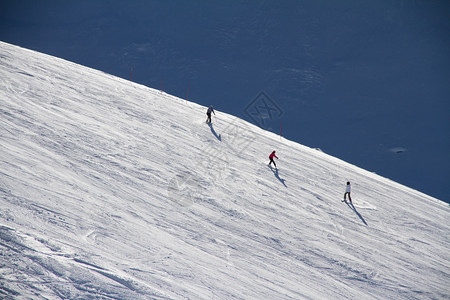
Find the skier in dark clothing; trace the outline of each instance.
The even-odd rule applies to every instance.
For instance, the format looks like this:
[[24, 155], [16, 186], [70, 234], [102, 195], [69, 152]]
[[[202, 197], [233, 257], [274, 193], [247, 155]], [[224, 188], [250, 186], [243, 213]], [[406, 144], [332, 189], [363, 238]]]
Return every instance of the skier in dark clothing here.
[[269, 161], [269, 165], [270, 167], [273, 162], [274, 165], [276, 169], [276, 164], [274, 160], [273, 159], [274, 157], [278, 159], [279, 158], [275, 155], [276, 151], [275, 150], [269, 155], [270, 163]]
[[211, 113], [214, 113], [215, 116], [215, 114], [213, 106], [211, 105], [208, 109], [206, 115], [207, 113], [207, 118], [206, 123], [211, 123]]

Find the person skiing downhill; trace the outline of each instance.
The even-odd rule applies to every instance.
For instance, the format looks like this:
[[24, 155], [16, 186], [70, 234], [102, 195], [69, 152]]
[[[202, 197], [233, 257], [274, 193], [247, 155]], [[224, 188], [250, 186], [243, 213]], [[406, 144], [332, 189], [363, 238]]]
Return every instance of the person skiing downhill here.
[[349, 200], [352, 204], [352, 200], [350, 195], [351, 193], [351, 183], [349, 182], [347, 182], [346, 190], [344, 196], [344, 201], [346, 201], [346, 196], [348, 195]]
[[269, 156], [270, 161], [269, 164], [270, 167], [272, 163], [274, 164], [275, 168], [277, 168], [276, 165], [275, 161], [273, 159], [274, 157], [278, 159], [278, 158], [275, 153], [276, 153], [275, 149]]
[[214, 113], [215, 116], [215, 114], [213, 106], [211, 105], [207, 110], [207, 118], [206, 123], [211, 123], [211, 113]]

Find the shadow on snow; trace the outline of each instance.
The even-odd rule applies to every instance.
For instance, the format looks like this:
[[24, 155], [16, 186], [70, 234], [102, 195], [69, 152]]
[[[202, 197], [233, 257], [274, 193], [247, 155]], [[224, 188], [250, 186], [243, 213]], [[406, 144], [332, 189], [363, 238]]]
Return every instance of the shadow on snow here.
[[355, 213], [361, 220], [366, 226], [368, 226], [367, 222], [365, 220], [362, 216], [356, 209], [352, 202], [348, 203], [347, 201], [344, 201]]
[[269, 167], [272, 171], [273, 172], [275, 177], [286, 187], [287, 187], [285, 183], [286, 180], [281, 178], [280, 179], [279, 173], [277, 168], [273, 169], [269, 164]]
[[214, 129], [212, 123], [208, 123], [209, 127], [210, 127], [211, 131], [216, 138], [220, 141], [221, 141], [221, 137], [220, 133], [219, 136]]

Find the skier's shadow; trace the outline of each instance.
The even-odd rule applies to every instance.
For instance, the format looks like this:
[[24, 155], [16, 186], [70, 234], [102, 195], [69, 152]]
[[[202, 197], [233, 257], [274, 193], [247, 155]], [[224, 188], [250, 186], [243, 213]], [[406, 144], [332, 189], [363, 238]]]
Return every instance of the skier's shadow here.
[[209, 126], [211, 131], [216, 138], [220, 141], [221, 141], [221, 137], [220, 133], [219, 136], [214, 129], [212, 123], [208, 123]]
[[356, 209], [352, 202], [350, 202], [350, 205], [346, 200], [345, 202], [356, 214], [366, 226], [368, 226], [367, 222], [365, 220], [362, 216]]
[[285, 183], [286, 180], [281, 178], [280, 179], [279, 173], [277, 168], [273, 169], [270, 165], [269, 167], [272, 171], [273, 172], [275, 177], [286, 187], [288, 186]]

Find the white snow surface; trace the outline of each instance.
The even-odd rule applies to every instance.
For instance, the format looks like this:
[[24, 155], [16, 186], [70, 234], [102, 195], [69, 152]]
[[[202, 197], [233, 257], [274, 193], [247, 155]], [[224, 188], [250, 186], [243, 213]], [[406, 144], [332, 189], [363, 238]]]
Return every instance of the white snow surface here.
[[[206, 108], [156, 90], [60, 59], [0, 42], [0, 298], [11, 299], [450, 299], [449, 205], [436, 199], [318, 151], [287, 140], [225, 113], [217, 106], [212, 127], [205, 124]], [[346, 181], [351, 181], [353, 204], [342, 202]], [[277, 151], [279, 171], [268, 167], [268, 156], [273, 149]]]

